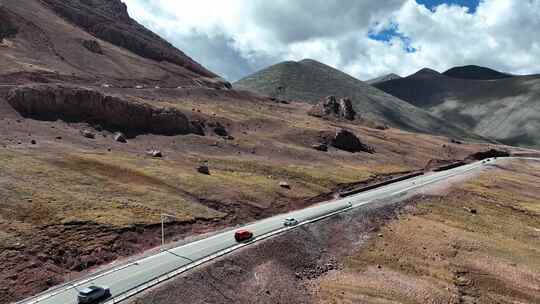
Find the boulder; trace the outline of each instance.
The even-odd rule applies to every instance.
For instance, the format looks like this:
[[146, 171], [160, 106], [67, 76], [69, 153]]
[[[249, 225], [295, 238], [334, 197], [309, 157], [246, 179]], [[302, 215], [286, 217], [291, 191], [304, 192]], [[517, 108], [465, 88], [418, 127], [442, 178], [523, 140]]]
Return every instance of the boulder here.
[[161, 158], [163, 155], [161, 151], [156, 149], [151, 149], [146, 151], [146, 154], [152, 157], [159, 158]]
[[126, 136], [122, 133], [120, 132], [116, 132], [113, 137], [114, 140], [118, 142], [125, 143], [127, 142]]
[[225, 126], [218, 122], [216, 122], [213, 131], [214, 129], [214, 133], [219, 136], [225, 137], [229, 136], [229, 133]]
[[82, 130], [81, 133], [85, 138], [93, 139], [95, 138], [95, 134], [90, 131], [86, 130]]
[[187, 115], [175, 108], [169, 107], [162, 107], [129, 99], [107, 95], [93, 89], [76, 86], [57, 84], [34, 84], [15, 87], [8, 93], [7, 100], [12, 107], [24, 116], [31, 117], [37, 119], [54, 121], [58, 119], [74, 122], [85, 122], [94, 124], [99, 123], [106, 129], [120, 130], [131, 135], [146, 133], [169, 135], [190, 134], [204, 135], [204, 129], [201, 122], [190, 120]]
[[202, 173], [200, 174], [210, 175], [210, 173], [208, 165], [206, 163], [199, 165], [197, 168], [197, 172]]
[[312, 148], [316, 150], [326, 152], [328, 151], [328, 147], [327, 143], [319, 143], [312, 145]]
[[287, 189], [291, 189], [291, 188], [290, 184], [284, 181], [281, 181], [279, 184], [280, 187], [283, 188]]
[[319, 117], [334, 117], [342, 119], [351, 120], [355, 120], [356, 113], [353, 108], [351, 100], [347, 98], [344, 98], [337, 101], [335, 96], [328, 96], [325, 100], [320, 102], [316, 104], [308, 111], [308, 115]]
[[15, 37], [18, 32], [18, 28], [15, 25], [14, 19], [16, 21], [16, 17], [0, 4], [0, 43], [2, 43], [4, 38], [11, 38]]
[[373, 148], [361, 142], [359, 138], [353, 133], [347, 130], [343, 129], [338, 129], [335, 134], [330, 140], [330, 144], [335, 148], [353, 153], [358, 152], [364, 152], [373, 153], [375, 152]]

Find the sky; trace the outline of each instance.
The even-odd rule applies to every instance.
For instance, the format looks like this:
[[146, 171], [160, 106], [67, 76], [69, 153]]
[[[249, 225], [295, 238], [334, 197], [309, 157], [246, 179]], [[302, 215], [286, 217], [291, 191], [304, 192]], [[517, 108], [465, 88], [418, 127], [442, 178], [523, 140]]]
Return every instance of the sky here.
[[256, 0], [121, 0], [128, 5], [128, 11], [133, 18], [161, 36], [212, 71], [231, 81], [235, 81], [270, 65], [289, 60], [314, 59], [344, 71], [363, 81], [390, 73], [406, 76], [426, 67], [442, 72], [452, 67], [472, 64], [484, 66], [515, 74], [540, 73], [540, 41], [537, 37], [540, 26], [540, 0]]

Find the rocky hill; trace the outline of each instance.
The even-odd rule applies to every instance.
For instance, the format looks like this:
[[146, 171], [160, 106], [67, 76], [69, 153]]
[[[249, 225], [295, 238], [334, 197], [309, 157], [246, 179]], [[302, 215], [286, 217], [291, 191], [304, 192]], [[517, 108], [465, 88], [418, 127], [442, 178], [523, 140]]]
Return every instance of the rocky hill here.
[[540, 147], [540, 105], [538, 101], [540, 97], [540, 75], [520, 76], [509, 76], [505, 74], [484, 68], [475, 68], [470, 67], [454, 68], [442, 74], [432, 70], [424, 69], [403, 79], [395, 79], [375, 84], [376, 87], [411, 104], [428, 111], [439, 118], [486, 137], [492, 138], [510, 145], [518, 145], [526, 147]]
[[427, 112], [382, 91], [343, 72], [313, 60], [307, 59], [297, 62], [283, 62], [269, 67], [244, 78], [233, 84], [235, 88], [248, 90], [273, 97], [292, 100], [299, 100], [311, 103], [316, 103], [330, 95], [350, 98], [354, 108], [360, 117], [382, 122], [391, 126], [411, 131], [445, 135], [456, 137], [480, 139], [478, 136], [456, 127], [447, 121], [436, 118]]
[[172, 87], [192, 85], [210, 85], [226, 86], [225, 82], [167, 42], [145, 28], [129, 17], [125, 4], [118, 0], [72, 0], [68, 1], [50, 0], [4, 0], [0, 6], [0, 81], [10, 83], [24, 83], [28, 81], [50, 82], [65, 81], [101, 84], [113, 84], [120, 86], [153, 85], [158, 84]]

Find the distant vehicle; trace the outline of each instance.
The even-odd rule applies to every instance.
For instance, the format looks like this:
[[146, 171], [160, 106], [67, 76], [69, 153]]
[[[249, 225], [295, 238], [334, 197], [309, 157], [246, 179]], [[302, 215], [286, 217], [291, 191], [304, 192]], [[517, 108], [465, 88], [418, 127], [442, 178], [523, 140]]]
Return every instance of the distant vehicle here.
[[145, 87], [141, 85], [138, 85], [134, 87], [137, 89], [142, 89]]
[[78, 303], [82, 304], [95, 303], [99, 303], [101, 299], [102, 300], [107, 298], [111, 296], [110, 289], [107, 287], [95, 286], [93, 285], [86, 288], [80, 290], [78, 296]]
[[241, 242], [249, 240], [253, 237], [253, 233], [250, 231], [242, 229], [235, 232], [235, 239], [237, 242]]
[[354, 207], [353, 206], [352, 202], [348, 202], [347, 205], [347, 207], [352, 208], [350, 207]]
[[294, 226], [298, 224], [298, 220], [294, 219], [296, 218], [289, 217], [284, 220], [284, 226], [285, 226], [289, 227]]

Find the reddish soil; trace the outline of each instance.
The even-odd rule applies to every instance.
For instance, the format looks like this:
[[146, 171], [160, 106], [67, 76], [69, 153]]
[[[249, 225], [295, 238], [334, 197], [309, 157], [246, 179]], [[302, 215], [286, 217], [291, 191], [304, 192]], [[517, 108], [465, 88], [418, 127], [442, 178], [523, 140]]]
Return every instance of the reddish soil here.
[[312, 283], [321, 276], [342, 268], [341, 260], [352, 250], [365, 241], [370, 232], [377, 231], [385, 222], [396, 218], [396, 213], [403, 205], [382, 203], [341, 215], [312, 224], [250, 246], [186, 273], [159, 287], [155, 288], [132, 300], [135, 304], [155, 303], [171, 303], [180, 300], [191, 303], [267, 303], [312, 303], [315, 299], [310, 291]]
[[[0, 206], [0, 225], [7, 234], [0, 254], [2, 287], [0, 293], [5, 302], [21, 299], [109, 262], [142, 252], [159, 244], [159, 212], [179, 212], [179, 220], [168, 229], [167, 239], [172, 240], [258, 219], [333, 198], [336, 192], [375, 183], [424, 167], [428, 160], [437, 157], [462, 158], [488, 146], [479, 144], [452, 145], [447, 138], [408, 133], [393, 129], [376, 130], [351, 122], [329, 122], [306, 115], [309, 105], [300, 103], [282, 104], [243, 92], [207, 89], [145, 89], [95, 88], [107, 94], [125, 95], [159, 105], [164, 102], [178, 106], [192, 116], [206, 121], [208, 126], [215, 121], [224, 125], [235, 139], [226, 140], [215, 134], [209, 126], [207, 136], [189, 135], [165, 136], [146, 134], [131, 138], [124, 144], [112, 141], [112, 130], [100, 130], [98, 126], [81, 123], [57, 121], [39, 121], [22, 117], [0, 97], [0, 135], [1, 159], [9, 169], [0, 175], [5, 201]], [[322, 130], [331, 130], [336, 127], [345, 127], [355, 132], [364, 141], [376, 148], [376, 154], [343, 152], [333, 148], [324, 153], [311, 148]], [[210, 177], [203, 177], [194, 170], [201, 160], [210, 160]], [[159, 160], [149, 159], [143, 151], [156, 146], [165, 156]], [[187, 202], [181, 208], [160, 206], [164, 196], [172, 203], [179, 198]], [[94, 140], [81, 136], [81, 130], [90, 130], [97, 135]], [[280, 189], [278, 185], [284, 179], [292, 185], [292, 190]], [[108, 218], [120, 210], [127, 213], [125, 219]], [[254, 118], [250, 114], [259, 112], [269, 116]], [[41, 176], [39, 180], [31, 179], [32, 175]], [[141, 186], [146, 196], [141, 199]], [[245, 112], [237, 113], [239, 107]]]
[[[173, 303], [178, 301], [194, 303], [450, 303], [537, 303], [540, 298], [538, 289], [540, 266], [535, 256], [539, 249], [540, 223], [538, 219], [538, 203], [539, 187], [530, 188], [540, 177], [526, 170], [529, 166], [538, 167], [535, 163], [515, 162], [496, 166], [483, 173], [469, 176], [470, 180], [454, 179], [452, 187], [425, 189], [441, 195], [418, 194], [400, 203], [382, 202], [309, 225], [252, 245], [183, 274], [132, 299], [130, 303], [143, 304]], [[507, 200], [508, 195], [514, 195], [514, 201]]]

